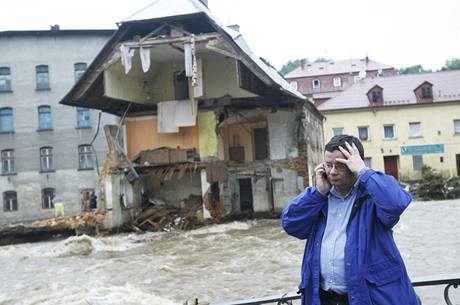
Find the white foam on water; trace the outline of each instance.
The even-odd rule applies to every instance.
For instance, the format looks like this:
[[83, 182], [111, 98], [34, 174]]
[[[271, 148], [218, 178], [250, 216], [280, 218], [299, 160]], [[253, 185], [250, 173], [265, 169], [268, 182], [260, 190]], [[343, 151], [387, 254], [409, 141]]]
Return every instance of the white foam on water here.
[[23, 296], [18, 296], [17, 299], [6, 299], [2, 304], [33, 305], [37, 304], [44, 305], [95, 305], [179, 305], [179, 304], [157, 295], [145, 292], [136, 286], [131, 284], [127, 284], [123, 286], [116, 286], [102, 287], [86, 288], [70, 287], [58, 289], [51, 287], [46, 292], [46, 294], [42, 294], [38, 291], [33, 296], [29, 296], [26, 300], [22, 300]]
[[220, 233], [225, 233], [229, 231], [236, 230], [249, 230], [257, 224], [257, 221], [253, 220], [254, 221], [250, 221], [242, 222], [236, 221], [229, 223], [223, 224], [219, 224], [207, 226], [188, 232], [188, 234], [193, 235], [213, 234]]

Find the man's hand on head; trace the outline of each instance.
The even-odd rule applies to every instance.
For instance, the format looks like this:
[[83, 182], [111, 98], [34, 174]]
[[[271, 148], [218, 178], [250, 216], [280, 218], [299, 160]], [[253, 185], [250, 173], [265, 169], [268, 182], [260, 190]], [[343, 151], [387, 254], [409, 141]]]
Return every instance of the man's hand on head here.
[[341, 146], [339, 148], [342, 153], [345, 157], [345, 159], [338, 158], [335, 160], [346, 165], [353, 174], [358, 175], [358, 174], [365, 166], [364, 161], [363, 161], [355, 144], [353, 142], [351, 146], [347, 141], [345, 147], [345, 148]]

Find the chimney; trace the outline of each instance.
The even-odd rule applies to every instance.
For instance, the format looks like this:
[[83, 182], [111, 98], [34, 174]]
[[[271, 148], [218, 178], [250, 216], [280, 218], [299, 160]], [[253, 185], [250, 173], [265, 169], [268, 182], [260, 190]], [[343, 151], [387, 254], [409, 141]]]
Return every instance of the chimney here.
[[50, 28], [51, 31], [59, 31], [60, 29], [60, 28], [58, 24], [54, 25], [51, 25]]
[[305, 59], [301, 59], [300, 62], [300, 66], [302, 71], [305, 70], [306, 59], [304, 58]]
[[207, 7], [208, 7], [208, 0], [199, 0], [201, 3]]
[[367, 66], [369, 62], [369, 58], [366, 54], [365, 61], [365, 62]]

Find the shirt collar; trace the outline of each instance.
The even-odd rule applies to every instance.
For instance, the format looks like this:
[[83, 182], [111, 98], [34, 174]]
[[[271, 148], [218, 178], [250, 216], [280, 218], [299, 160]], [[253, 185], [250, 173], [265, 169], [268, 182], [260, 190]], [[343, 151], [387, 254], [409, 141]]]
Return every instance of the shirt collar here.
[[335, 186], [332, 186], [331, 191], [330, 189], [330, 194], [333, 195], [333, 196], [341, 199], [342, 198], [347, 198], [352, 195], [355, 194], [358, 188], [359, 183], [359, 179], [356, 179], [356, 180], [353, 186], [349, 192], [344, 196], [343, 196], [336, 190]]

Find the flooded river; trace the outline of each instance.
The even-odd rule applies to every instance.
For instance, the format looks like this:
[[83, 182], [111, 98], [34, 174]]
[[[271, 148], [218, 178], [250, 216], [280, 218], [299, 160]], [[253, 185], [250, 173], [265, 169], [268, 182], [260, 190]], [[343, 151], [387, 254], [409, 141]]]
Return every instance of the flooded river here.
[[[106, 238], [74, 237], [61, 241], [5, 246], [0, 248], [0, 304], [50, 304], [61, 305], [130, 304], [137, 305], [142, 304], [175, 305], [196, 298], [203, 302], [214, 302], [278, 294], [295, 290], [299, 281], [299, 272], [304, 243], [286, 235], [276, 220], [256, 220], [215, 225], [188, 232], [159, 233], [120, 235]], [[402, 217], [395, 231], [395, 237], [406, 262], [411, 277], [460, 272], [460, 240], [459, 236], [460, 200], [437, 202], [414, 202]], [[445, 304], [442, 300], [443, 285], [417, 290], [424, 304], [433, 305]], [[451, 288], [455, 304], [460, 304], [460, 291]]]

